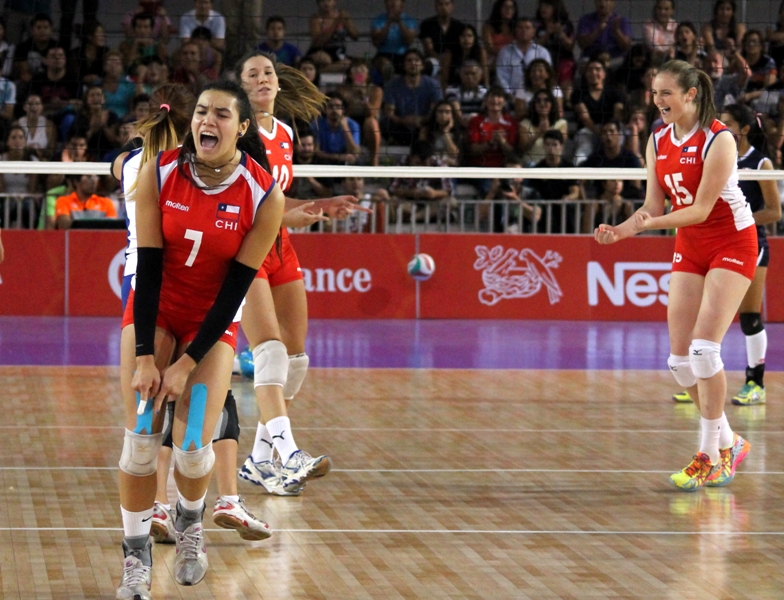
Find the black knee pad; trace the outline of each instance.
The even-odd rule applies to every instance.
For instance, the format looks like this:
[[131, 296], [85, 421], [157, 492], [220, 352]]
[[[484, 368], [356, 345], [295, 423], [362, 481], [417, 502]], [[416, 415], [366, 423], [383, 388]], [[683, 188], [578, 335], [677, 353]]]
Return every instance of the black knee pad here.
[[749, 336], [757, 334], [764, 330], [764, 324], [761, 318], [761, 313], [740, 313], [739, 317], [741, 329], [745, 336]]
[[169, 401], [166, 405], [166, 410], [162, 432], [163, 436], [163, 440], [162, 445], [171, 449], [173, 448], [172, 432], [172, 428], [174, 417], [175, 402]]
[[227, 394], [222, 413], [213, 436], [213, 442], [224, 440], [233, 440], [238, 441], [240, 433], [240, 429], [235, 399], [230, 389]]

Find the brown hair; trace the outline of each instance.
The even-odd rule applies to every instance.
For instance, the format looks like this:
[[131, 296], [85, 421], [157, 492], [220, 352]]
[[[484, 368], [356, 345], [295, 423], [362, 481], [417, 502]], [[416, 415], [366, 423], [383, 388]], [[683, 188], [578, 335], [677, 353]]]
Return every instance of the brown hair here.
[[712, 81], [707, 73], [682, 60], [669, 60], [659, 70], [658, 74], [668, 73], [674, 77], [684, 93], [693, 87], [698, 91], [694, 101], [697, 105], [700, 127], [706, 127], [710, 125], [717, 115], [713, 97], [714, 93]]

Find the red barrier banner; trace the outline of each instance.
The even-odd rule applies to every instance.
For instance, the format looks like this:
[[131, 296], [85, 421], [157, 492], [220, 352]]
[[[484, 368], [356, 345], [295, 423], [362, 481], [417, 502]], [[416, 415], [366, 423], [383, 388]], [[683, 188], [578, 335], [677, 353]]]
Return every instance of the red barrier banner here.
[[124, 254], [127, 243], [127, 233], [123, 231], [73, 230], [68, 232], [68, 316], [121, 316], [121, 288], [125, 258]]
[[65, 299], [65, 233], [58, 231], [27, 231], [5, 230], [1, 233], [5, 252], [5, 260], [0, 265], [0, 315], [46, 316], [60, 316], [64, 315]]

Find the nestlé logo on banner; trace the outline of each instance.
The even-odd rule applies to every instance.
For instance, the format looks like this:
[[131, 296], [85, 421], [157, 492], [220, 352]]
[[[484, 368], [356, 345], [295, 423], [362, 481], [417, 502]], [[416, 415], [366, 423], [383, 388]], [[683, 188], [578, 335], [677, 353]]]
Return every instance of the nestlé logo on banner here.
[[597, 306], [599, 302], [599, 288], [603, 291], [605, 296], [614, 306], [624, 306], [627, 301], [636, 307], [648, 307], [658, 302], [667, 307], [671, 265], [669, 262], [618, 262], [614, 263], [612, 280], [598, 261], [590, 261], [587, 266], [588, 301], [590, 306]]

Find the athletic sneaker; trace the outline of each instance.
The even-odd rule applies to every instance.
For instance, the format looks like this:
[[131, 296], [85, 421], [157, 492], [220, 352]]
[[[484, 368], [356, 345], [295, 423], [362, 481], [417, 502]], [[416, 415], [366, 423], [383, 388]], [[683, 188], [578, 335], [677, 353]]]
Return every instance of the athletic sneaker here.
[[152, 572], [152, 545], [149, 541], [143, 550], [133, 550], [128, 547], [125, 541], [123, 541], [124, 565], [122, 581], [116, 592], [116, 599], [121, 600], [152, 600], [151, 590]]
[[685, 491], [690, 492], [696, 491], [699, 487], [703, 486], [708, 478], [720, 469], [720, 463], [715, 465], [712, 464], [708, 455], [700, 452], [694, 456], [692, 462], [684, 469], [670, 476], [670, 481], [677, 487]]
[[269, 525], [254, 516], [245, 506], [242, 497], [237, 501], [229, 500], [223, 496], [219, 496], [215, 503], [213, 517], [215, 524], [223, 528], [236, 530], [242, 539], [252, 541], [257, 541], [269, 538], [271, 534], [271, 529]]
[[194, 522], [182, 532], [176, 532], [176, 553], [174, 561], [174, 573], [176, 582], [181, 585], [189, 586], [198, 584], [205, 576], [208, 564], [203, 532], [203, 526], [201, 522]]
[[284, 481], [284, 489], [300, 489], [310, 479], [322, 477], [326, 475], [330, 470], [332, 465], [329, 457], [324, 455], [316, 457], [312, 457], [306, 451], [298, 450], [291, 455], [286, 463], [281, 470]]
[[673, 401], [680, 403], [691, 403], [692, 400], [688, 391], [684, 390], [673, 395], [672, 397]]
[[154, 510], [151, 525], [151, 535], [156, 543], [169, 544], [174, 544], [176, 541], [174, 525], [174, 518], [173, 511], [165, 507], [161, 502], [154, 501]]
[[720, 450], [720, 469], [706, 480], [705, 485], [709, 487], [721, 487], [727, 485], [733, 480], [737, 466], [745, 459], [750, 449], [750, 443], [734, 432], [733, 446]]
[[740, 391], [732, 398], [732, 403], [736, 405], [744, 405], [742, 406], [761, 404], [765, 403], [766, 399], [766, 391], [764, 387], [760, 386], [753, 381], [751, 381], [744, 384]]
[[289, 486], [289, 490], [284, 488], [284, 479], [278, 466], [271, 461], [266, 461], [254, 462], [249, 455], [238, 474], [239, 477], [250, 482], [263, 487], [267, 493], [282, 496], [295, 496], [300, 494], [304, 484], [299, 486]]

